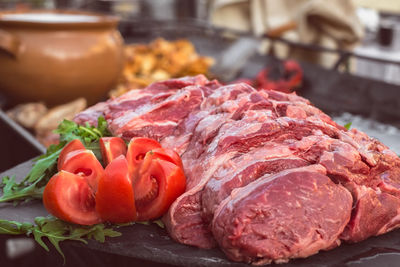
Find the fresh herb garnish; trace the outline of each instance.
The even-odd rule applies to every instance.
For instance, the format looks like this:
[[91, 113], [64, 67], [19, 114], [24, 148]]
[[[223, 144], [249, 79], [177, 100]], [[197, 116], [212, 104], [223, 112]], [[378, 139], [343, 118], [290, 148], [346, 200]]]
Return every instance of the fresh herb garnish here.
[[[0, 202], [4, 202], [13, 201], [15, 205], [21, 201], [28, 201], [34, 199], [41, 199], [44, 188], [52, 176], [57, 173], [57, 161], [62, 149], [66, 144], [75, 139], [79, 139], [86, 148], [92, 150], [101, 163], [101, 155], [99, 143], [99, 139], [102, 137], [112, 136], [108, 130], [106, 121], [103, 117], [99, 117], [97, 127], [86, 124], [85, 126], [79, 125], [72, 121], [64, 120], [54, 132], [60, 135], [59, 140], [59, 144], [49, 146], [45, 154], [35, 159], [32, 169], [24, 179], [20, 182], [16, 182], [15, 176], [4, 176], [0, 182], [0, 189], [2, 189], [2, 194], [0, 198]], [[34, 223], [0, 220], [0, 234], [19, 235], [24, 234], [32, 237], [47, 251], [50, 250], [42, 238], [47, 238], [49, 241], [63, 257], [65, 264], [65, 257], [60, 247], [59, 242], [66, 240], [73, 240], [82, 242], [87, 244], [87, 239], [93, 239], [103, 243], [106, 237], [115, 237], [122, 234], [103, 224], [98, 224], [90, 226], [84, 226], [70, 223], [63, 221], [51, 216], [47, 217], [36, 217]], [[126, 224], [112, 225], [117, 228], [138, 223], [148, 224], [153, 223], [164, 229], [164, 225], [161, 220], [144, 222], [133, 222]]]
[[[152, 223], [156, 224], [159, 227], [163, 229], [165, 228], [165, 226], [161, 219], [156, 219], [158, 220], [146, 221], [142, 221], [132, 222], [134, 223], [146, 225], [150, 225]], [[124, 226], [123, 223], [122, 226]]]
[[344, 128], [347, 128], [345, 129], [350, 130], [352, 123], [353, 122], [348, 122], [350, 123], [346, 123], [344, 126]]
[[57, 171], [57, 163], [58, 157], [63, 147], [69, 142], [75, 139], [80, 139], [85, 146], [87, 148], [93, 151], [96, 156], [101, 160], [101, 155], [99, 145], [99, 138], [107, 136], [112, 136], [108, 130], [106, 121], [103, 117], [99, 117], [97, 127], [86, 124], [85, 126], [79, 125], [72, 121], [64, 120], [54, 132], [59, 134], [59, 144], [50, 146], [45, 154], [36, 159], [31, 170], [25, 178], [20, 182], [16, 182], [14, 177], [5, 176], [0, 183], [3, 193], [0, 198], [0, 202], [14, 201], [14, 204], [24, 200], [28, 201], [32, 199], [41, 199], [44, 188], [49, 180]]
[[89, 125], [87, 122], [85, 126], [79, 125], [72, 121], [64, 120], [58, 127], [54, 132], [60, 134], [60, 143], [67, 143], [72, 140], [76, 139], [80, 139], [80, 140], [85, 146], [97, 141], [102, 137], [107, 136], [111, 136], [111, 134], [108, 130], [106, 121], [103, 117], [99, 117], [98, 120], [97, 127]]
[[36, 241], [47, 251], [49, 251], [48, 246], [44, 243], [43, 238], [47, 238], [50, 242], [62, 256], [65, 264], [65, 257], [58, 243], [65, 240], [73, 240], [82, 242], [87, 244], [87, 239], [93, 239], [99, 242], [103, 243], [106, 237], [116, 237], [121, 235], [121, 233], [116, 231], [111, 228], [106, 228], [105, 224], [99, 224], [90, 226], [86, 226], [71, 224], [50, 216], [47, 217], [35, 217], [35, 224], [29, 223], [23, 223], [14, 221], [0, 220], [0, 234], [6, 234], [17, 235], [24, 234], [28, 236], [33, 236]]
[[[81, 140], [85, 147], [94, 151], [96, 156], [101, 157], [99, 145], [99, 138], [111, 135], [107, 128], [107, 122], [103, 117], [99, 117], [97, 127], [86, 124], [85, 126], [79, 125], [72, 121], [64, 120], [54, 132], [60, 135], [59, 140], [59, 144], [49, 146], [45, 154], [35, 159], [32, 169], [21, 182], [16, 182], [15, 176], [10, 177], [6, 176], [2, 178], [0, 185], [3, 194], [0, 198], [0, 202], [13, 201], [15, 204], [21, 201], [28, 201], [34, 199], [41, 199], [44, 188], [49, 180], [57, 171], [57, 160], [62, 149], [66, 144], [75, 139]], [[86, 239], [94, 239], [100, 242], [104, 242], [106, 236], [113, 237], [121, 235], [120, 233], [115, 231], [111, 228], [106, 228], [104, 224], [99, 224], [91, 226], [85, 226], [68, 223], [50, 216], [48, 217], [35, 217], [35, 224], [29, 223], [23, 223], [15, 221], [0, 220], [0, 234], [9, 234], [14, 235], [25, 234], [32, 237], [45, 249], [49, 251], [48, 246], [44, 243], [43, 238], [47, 238], [52, 243], [56, 249], [63, 257], [65, 263], [65, 258], [59, 246], [59, 241], [70, 240], [74, 240], [87, 243]]]

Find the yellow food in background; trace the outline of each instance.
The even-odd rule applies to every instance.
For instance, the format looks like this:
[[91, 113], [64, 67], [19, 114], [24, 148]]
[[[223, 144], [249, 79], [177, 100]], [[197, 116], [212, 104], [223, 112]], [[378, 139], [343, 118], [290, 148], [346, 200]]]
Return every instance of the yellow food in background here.
[[197, 54], [195, 47], [189, 40], [183, 39], [173, 41], [169, 41], [159, 38], [148, 44], [133, 44], [125, 46], [125, 54], [126, 62], [119, 82], [116, 88], [110, 91], [110, 96], [115, 97], [120, 95], [131, 89], [143, 88], [154, 82], [172, 78], [176, 78], [190, 75], [207, 74], [210, 67], [215, 61], [211, 58]]

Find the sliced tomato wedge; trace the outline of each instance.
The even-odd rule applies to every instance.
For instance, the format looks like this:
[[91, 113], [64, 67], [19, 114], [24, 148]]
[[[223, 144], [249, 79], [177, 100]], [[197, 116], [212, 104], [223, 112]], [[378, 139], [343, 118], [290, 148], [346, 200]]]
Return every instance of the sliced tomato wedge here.
[[146, 171], [148, 168], [150, 163], [155, 159], [159, 159], [170, 162], [178, 166], [183, 170], [183, 166], [182, 161], [178, 153], [171, 149], [161, 148], [156, 148], [152, 150], [147, 152], [144, 159], [143, 160], [140, 167], [140, 171], [136, 174], [139, 176], [143, 173], [140, 172]]
[[74, 151], [82, 149], [85, 149], [85, 147], [79, 139], [75, 139], [71, 141], [66, 145], [65, 145], [60, 154], [58, 160], [57, 167], [58, 165], [58, 170], [60, 171], [63, 164], [68, 153]]
[[142, 221], [146, 220], [155, 219], [163, 215], [168, 209], [174, 200], [184, 192], [186, 187], [186, 179], [182, 168], [171, 162], [155, 158], [151, 160], [149, 164], [143, 165], [140, 171], [140, 175], [137, 179], [134, 185], [134, 190], [136, 207], [138, 214], [138, 220]]
[[183, 169], [183, 164], [181, 159], [178, 153], [175, 151], [171, 149], [163, 148], [156, 148], [150, 151], [153, 153], [153, 158], [158, 158], [163, 160], [168, 161], [175, 164]]
[[102, 219], [102, 220], [114, 223], [124, 223], [133, 221], [137, 218], [135, 205], [134, 192], [132, 186], [131, 179], [129, 174], [128, 163], [126, 159], [123, 155], [121, 155], [115, 159], [106, 167], [104, 176], [99, 180], [98, 189], [96, 195], [96, 209]]
[[92, 188], [89, 185], [84, 177], [64, 171], [60, 171], [50, 179], [43, 192], [43, 203], [48, 212], [58, 218], [68, 222], [84, 225], [90, 225], [100, 223], [101, 219], [98, 214], [95, 208], [95, 200]]
[[130, 140], [127, 151], [126, 158], [128, 162], [130, 175], [133, 177], [136, 177], [141, 164], [147, 152], [154, 149], [159, 148], [161, 148], [161, 144], [155, 140], [153, 139], [142, 137], [135, 137]]
[[104, 166], [106, 166], [114, 159], [121, 155], [125, 156], [127, 151], [127, 147], [124, 140], [122, 138], [116, 137], [103, 137], [102, 139], [101, 137], [99, 142], [103, 161]]
[[96, 192], [99, 179], [104, 175], [104, 170], [102, 166], [92, 151], [85, 149], [79, 149], [81, 150], [76, 150], [68, 153], [63, 163], [60, 168], [65, 171], [73, 173], [81, 176], [85, 178], [90, 186], [94, 192]]

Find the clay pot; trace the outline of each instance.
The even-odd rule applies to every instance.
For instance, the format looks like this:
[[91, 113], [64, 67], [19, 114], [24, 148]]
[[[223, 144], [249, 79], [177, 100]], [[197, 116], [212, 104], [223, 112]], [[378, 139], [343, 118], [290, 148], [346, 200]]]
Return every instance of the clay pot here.
[[53, 11], [38, 11], [20, 12], [2, 11], [0, 15], [0, 89], [10, 103], [18, 103], [32, 101], [43, 101], [49, 105], [62, 104], [80, 97], [85, 97], [90, 105], [103, 99], [115, 84], [123, 67], [123, 40], [117, 28], [118, 21], [117, 17], [105, 16], [89, 13]]

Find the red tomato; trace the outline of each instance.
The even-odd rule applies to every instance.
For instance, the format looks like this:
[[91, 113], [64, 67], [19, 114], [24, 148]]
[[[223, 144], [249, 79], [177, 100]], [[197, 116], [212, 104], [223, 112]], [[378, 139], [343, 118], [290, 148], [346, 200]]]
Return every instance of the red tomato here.
[[71, 141], [66, 145], [65, 145], [60, 154], [58, 160], [58, 164], [57, 164], [59, 172], [61, 169], [61, 164], [62, 166], [68, 153], [76, 150], [85, 149], [84, 145], [83, 145], [79, 139], [75, 139]]
[[121, 155], [125, 156], [127, 151], [127, 147], [124, 140], [122, 138], [116, 137], [102, 137], [104, 138], [100, 138], [100, 143], [99, 141], [104, 166], [106, 166], [114, 159]]
[[150, 151], [146, 153], [146, 155], [141, 164], [140, 171], [135, 176], [139, 176], [143, 173], [140, 173], [148, 169], [150, 163], [155, 159], [159, 159], [170, 162], [178, 166], [183, 169], [183, 165], [180, 157], [177, 152], [171, 149], [159, 148], [155, 148], [155, 149]]
[[178, 153], [175, 151], [171, 149], [163, 148], [156, 148], [151, 151], [153, 154], [153, 158], [158, 158], [173, 163], [178, 166], [182, 168], [183, 171], [183, 166], [182, 161]]
[[104, 170], [102, 166], [92, 151], [85, 149], [69, 152], [60, 168], [65, 171], [77, 174], [83, 177], [87, 180], [89, 185], [95, 193], [97, 191], [97, 187], [98, 181], [104, 174]]
[[50, 179], [43, 192], [43, 203], [48, 212], [61, 219], [69, 222], [84, 225], [90, 225], [100, 223], [101, 220], [95, 209], [95, 201], [93, 191], [84, 177], [64, 171], [60, 171]]
[[153, 139], [141, 137], [135, 137], [130, 140], [127, 151], [126, 158], [128, 162], [129, 166], [129, 172], [132, 177], [137, 176], [137, 172], [147, 152], [156, 148], [161, 148], [161, 147], [160, 143]]
[[136, 220], [146, 220], [155, 219], [165, 214], [174, 200], [186, 190], [186, 180], [183, 170], [182, 162], [179, 156], [174, 150], [162, 148], [160, 144], [155, 140], [147, 138], [133, 138], [127, 149], [124, 141], [120, 138], [113, 137], [100, 139], [100, 145], [106, 169], [104, 169], [92, 151], [85, 149], [80, 140], [75, 140], [68, 144], [60, 154], [59, 167], [60, 172], [51, 178], [44, 191], [43, 198], [45, 206], [51, 214], [64, 220], [75, 223], [88, 225], [104, 221], [115, 223], [124, 223]]
[[136, 211], [134, 194], [128, 168], [128, 163], [125, 157], [122, 155], [115, 159], [106, 167], [104, 176], [99, 180], [98, 189], [96, 195], [96, 209], [102, 219], [102, 220], [114, 223], [124, 223], [132, 221], [136, 219]]
[[186, 187], [186, 179], [182, 170], [179, 166], [167, 161], [159, 159], [153, 159], [148, 166], [143, 165], [143, 167], [140, 171], [141, 175], [138, 178], [134, 186], [135, 199], [136, 203], [136, 207], [138, 214], [138, 220], [146, 220], [155, 219], [163, 215], [168, 209], [174, 200], [184, 192]]

